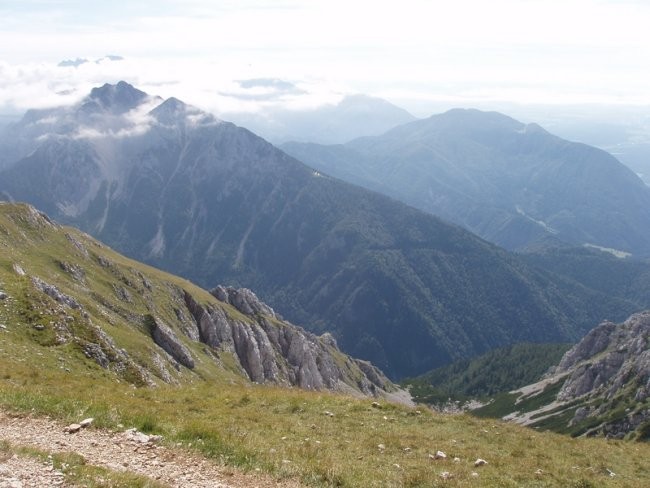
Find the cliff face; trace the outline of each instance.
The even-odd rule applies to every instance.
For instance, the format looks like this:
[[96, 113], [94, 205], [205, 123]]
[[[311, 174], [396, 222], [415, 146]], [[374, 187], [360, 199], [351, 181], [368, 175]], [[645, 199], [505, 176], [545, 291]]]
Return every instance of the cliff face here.
[[40, 354], [59, 354], [63, 361], [67, 352], [75, 362], [84, 357], [120, 379], [141, 385], [190, 382], [202, 378], [235, 378], [307, 389], [341, 391], [361, 395], [382, 396], [398, 390], [380, 371], [368, 363], [356, 360], [342, 353], [329, 333], [319, 337], [283, 320], [250, 290], [218, 287], [208, 293], [186, 281], [124, 258], [88, 236], [73, 229], [61, 227], [29, 205], [0, 204], [0, 278], [3, 306], [0, 317], [6, 340], [28, 340], [44, 347]]
[[532, 411], [517, 410], [506, 418], [522, 423], [540, 427], [550, 423], [561, 424], [562, 429], [577, 435], [603, 435], [615, 438], [634, 437], [646, 440], [650, 435], [650, 310], [633, 315], [620, 325], [605, 321], [591, 331], [577, 344], [565, 354], [560, 362], [542, 381], [515, 391], [519, 396], [516, 404], [524, 406], [527, 400], [545, 395], [548, 399], [543, 406]]
[[626, 388], [635, 387], [634, 400], [642, 403], [650, 397], [650, 310], [634, 315], [620, 325], [609, 322], [604, 322], [587, 334], [581, 342], [567, 352], [556, 369], [556, 373], [567, 373], [568, 377], [558, 395], [558, 400], [569, 401], [584, 395], [604, 394], [608, 398], [612, 398]]
[[355, 391], [368, 395], [377, 395], [383, 390], [392, 389], [389, 380], [376, 368], [369, 363], [351, 358], [340, 351], [331, 335], [325, 334], [319, 337], [280, 319], [269, 306], [260, 301], [251, 290], [219, 286], [210, 292], [218, 300], [234, 307], [249, 320], [244, 320], [228, 317], [222, 308], [213, 304], [200, 304], [187, 291], [184, 295], [185, 303], [196, 325], [200, 340], [213, 348], [231, 353], [237, 360], [242, 369], [251, 380], [258, 383], [270, 382], [297, 386], [306, 389], [345, 391], [350, 392]]

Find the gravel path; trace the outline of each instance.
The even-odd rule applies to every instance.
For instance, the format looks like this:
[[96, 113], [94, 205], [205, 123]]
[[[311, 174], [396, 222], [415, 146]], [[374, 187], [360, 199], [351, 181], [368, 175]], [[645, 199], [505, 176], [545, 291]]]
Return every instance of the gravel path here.
[[[160, 445], [145, 435], [131, 431], [117, 433], [91, 428], [82, 429], [75, 433], [65, 433], [66, 426], [46, 418], [15, 416], [0, 411], [0, 438], [15, 446], [32, 446], [49, 453], [74, 452], [84, 457], [86, 464], [103, 467], [116, 471], [125, 471], [143, 475], [174, 488], [279, 488], [300, 488], [300, 483], [289, 481], [278, 482], [266, 476], [241, 473], [234, 469], [218, 465], [210, 460], [183, 450]], [[61, 487], [72, 486], [65, 483], [62, 474], [54, 469], [51, 463], [43, 463], [30, 457], [13, 455], [7, 459], [0, 458], [0, 488], [20, 488], [54, 486]]]

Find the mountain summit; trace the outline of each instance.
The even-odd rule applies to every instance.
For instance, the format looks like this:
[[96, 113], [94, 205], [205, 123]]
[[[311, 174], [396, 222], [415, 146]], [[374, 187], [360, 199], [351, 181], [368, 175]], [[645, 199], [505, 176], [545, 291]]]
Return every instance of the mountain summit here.
[[82, 109], [91, 111], [95, 109], [101, 109], [116, 114], [121, 114], [134, 109], [146, 100], [148, 96], [145, 92], [141, 91], [124, 81], [120, 81], [115, 86], [107, 83], [100, 87], [92, 89], [88, 97], [82, 103]]

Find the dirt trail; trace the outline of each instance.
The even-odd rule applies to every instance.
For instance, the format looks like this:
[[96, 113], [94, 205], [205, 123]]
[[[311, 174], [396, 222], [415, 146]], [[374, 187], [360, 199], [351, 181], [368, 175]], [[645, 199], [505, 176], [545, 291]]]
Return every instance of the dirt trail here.
[[[50, 419], [25, 416], [16, 416], [0, 411], [0, 440], [8, 441], [12, 446], [31, 446], [50, 453], [73, 452], [83, 456], [86, 464], [103, 467], [115, 471], [124, 471], [146, 476], [162, 484], [176, 488], [279, 488], [299, 488], [301, 484], [291, 481], [278, 482], [267, 476], [242, 473], [232, 468], [220, 466], [213, 461], [183, 450], [154, 443], [144, 435], [132, 432], [115, 433], [89, 427], [74, 433], [63, 432], [66, 426]], [[0, 452], [0, 488], [19, 488], [53, 486], [63, 487], [72, 486], [64, 480], [64, 476], [49, 463], [44, 463], [27, 456], [10, 456], [3, 459]]]

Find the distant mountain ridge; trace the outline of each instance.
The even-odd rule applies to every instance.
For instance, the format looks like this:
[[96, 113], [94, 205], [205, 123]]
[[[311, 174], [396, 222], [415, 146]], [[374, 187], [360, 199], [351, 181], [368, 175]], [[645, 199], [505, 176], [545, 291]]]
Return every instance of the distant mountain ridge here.
[[589, 244], [620, 250], [640, 256], [650, 256], [650, 189], [631, 171], [606, 152], [583, 144], [569, 142], [552, 135], [536, 124], [524, 124], [499, 113], [457, 109], [397, 127], [380, 136], [361, 138], [339, 146], [292, 143], [282, 145], [283, 150], [323, 172], [383, 193], [463, 226], [487, 240], [512, 250], [524, 250], [548, 239], [575, 245]]
[[267, 108], [255, 113], [225, 113], [223, 117], [256, 133], [275, 144], [293, 140], [330, 144], [347, 142], [358, 137], [381, 134], [394, 127], [417, 119], [408, 112], [383, 99], [360, 94], [346, 96], [337, 105], [329, 104], [311, 109], [294, 109]]
[[190, 279], [208, 288], [220, 283], [251, 289], [282, 315], [316, 333], [331, 332], [344, 351], [372, 362], [393, 377], [412, 376], [449, 362], [522, 340], [544, 342], [575, 340], [605, 316], [618, 321], [638, 309], [636, 304], [526, 265], [522, 260], [452, 225], [386, 197], [336, 180], [302, 164], [252, 133], [171, 98], [164, 100], [147, 95], [124, 82], [100, 87], [77, 105], [32, 112], [3, 132], [2, 144], [18, 155], [0, 173], [0, 193], [8, 199], [32, 202], [58, 221], [76, 225], [124, 253]]

